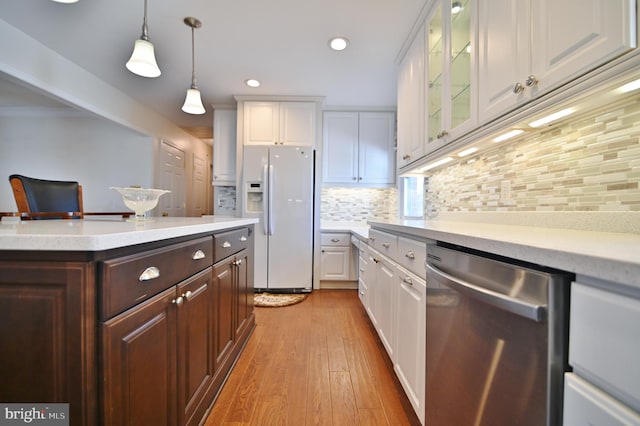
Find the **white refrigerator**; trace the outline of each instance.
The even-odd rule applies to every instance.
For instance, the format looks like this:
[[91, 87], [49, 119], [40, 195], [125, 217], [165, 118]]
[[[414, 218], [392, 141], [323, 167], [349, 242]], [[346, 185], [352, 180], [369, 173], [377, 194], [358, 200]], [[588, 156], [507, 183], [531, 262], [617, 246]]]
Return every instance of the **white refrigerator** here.
[[311, 291], [313, 283], [313, 232], [314, 192], [314, 150], [308, 147], [276, 146], [244, 146], [242, 180], [243, 208], [242, 217], [258, 217], [261, 221], [256, 225], [254, 237], [255, 241], [255, 289], [273, 292]]

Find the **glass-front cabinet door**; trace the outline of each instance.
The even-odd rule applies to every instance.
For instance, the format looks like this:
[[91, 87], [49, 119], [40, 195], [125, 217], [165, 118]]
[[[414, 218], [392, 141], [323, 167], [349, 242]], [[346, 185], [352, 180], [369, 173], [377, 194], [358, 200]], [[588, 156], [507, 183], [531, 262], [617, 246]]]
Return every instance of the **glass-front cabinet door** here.
[[475, 0], [442, 0], [437, 2], [427, 20], [426, 42], [427, 50], [427, 106], [427, 153], [432, 152], [469, 130], [477, 123], [476, 74], [476, 27]]
[[435, 141], [441, 137], [442, 127], [442, 100], [444, 80], [443, 70], [444, 68], [444, 55], [445, 49], [443, 35], [442, 2], [438, 4], [428, 20], [426, 35], [427, 57], [427, 124], [428, 144], [430, 145]]

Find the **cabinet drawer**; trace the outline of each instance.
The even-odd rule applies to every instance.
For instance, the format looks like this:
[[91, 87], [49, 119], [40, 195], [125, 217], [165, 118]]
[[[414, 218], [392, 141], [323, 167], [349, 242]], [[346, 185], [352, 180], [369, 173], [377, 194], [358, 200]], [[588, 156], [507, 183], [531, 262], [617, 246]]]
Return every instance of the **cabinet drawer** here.
[[214, 240], [214, 262], [217, 262], [248, 247], [250, 239], [249, 236], [249, 227], [236, 230], [214, 234], [213, 238]]
[[423, 242], [402, 237], [398, 237], [397, 259], [398, 263], [417, 275], [426, 280], [425, 259], [426, 261], [426, 242]]
[[640, 349], [640, 300], [606, 290], [574, 282], [571, 291], [569, 363], [573, 366], [574, 372], [588, 380], [635, 410], [640, 411], [640, 370], [638, 366], [638, 356]]
[[344, 247], [349, 246], [350, 242], [350, 234], [342, 233], [321, 233], [321, 246], [325, 247], [328, 246], [340, 246]]
[[102, 295], [101, 318], [105, 320], [177, 283], [213, 264], [213, 246], [211, 237], [204, 237], [194, 240], [142, 253], [104, 261], [102, 275]]
[[371, 245], [382, 254], [395, 260], [397, 252], [397, 243], [398, 237], [394, 235], [382, 231], [374, 230], [370, 230], [369, 235], [369, 240]]
[[563, 412], [563, 424], [568, 425], [636, 425], [640, 424], [640, 413], [631, 409], [576, 375], [568, 372], [565, 376], [564, 403]]

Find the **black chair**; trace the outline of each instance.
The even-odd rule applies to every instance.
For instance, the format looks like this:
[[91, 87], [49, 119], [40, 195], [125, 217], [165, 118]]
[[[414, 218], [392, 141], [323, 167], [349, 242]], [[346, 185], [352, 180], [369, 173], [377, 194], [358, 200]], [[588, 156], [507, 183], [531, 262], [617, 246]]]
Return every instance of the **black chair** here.
[[82, 187], [77, 181], [60, 181], [39, 179], [13, 174], [9, 178], [18, 210], [22, 219], [75, 219], [82, 218], [86, 215], [119, 215], [126, 218], [134, 213], [131, 212], [111, 212], [101, 213], [95, 212], [87, 213], [83, 210]]

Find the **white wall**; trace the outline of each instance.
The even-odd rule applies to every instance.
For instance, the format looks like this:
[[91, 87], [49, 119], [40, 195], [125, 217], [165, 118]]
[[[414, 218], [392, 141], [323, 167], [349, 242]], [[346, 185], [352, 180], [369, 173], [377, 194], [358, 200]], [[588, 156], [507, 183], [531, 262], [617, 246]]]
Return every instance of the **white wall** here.
[[[185, 152], [186, 204], [186, 214], [191, 215], [193, 155], [197, 154], [211, 160], [211, 147], [200, 140], [190, 135], [177, 126], [160, 115], [121, 92], [0, 19], [0, 71], [44, 92], [73, 105], [81, 111], [89, 112], [137, 133], [148, 135], [152, 149], [150, 154], [145, 150], [145, 158], [148, 162], [142, 168], [152, 170], [151, 184], [144, 186], [156, 186], [160, 180], [158, 158], [160, 140], [167, 140]], [[93, 131], [85, 128], [86, 133], [93, 133], [94, 138], [111, 141], [105, 144], [99, 153], [105, 162], [99, 167], [111, 167], [121, 173], [137, 175], [136, 171], [128, 169], [127, 163], [118, 157], [127, 152], [114, 144], [108, 130], [105, 135], [96, 136], [106, 128], [97, 125]], [[64, 167], [59, 168], [74, 172], [74, 180], [81, 180], [77, 175], [83, 173], [83, 167], [89, 167], [81, 162], [63, 161]], [[42, 140], [33, 142], [31, 152], [48, 149]], [[113, 174], [99, 181], [101, 186], [113, 185]], [[0, 181], [11, 172], [7, 171], [3, 158], [0, 170]], [[1, 149], [14, 145], [17, 139], [11, 139], [9, 144], [5, 141], [0, 141]], [[31, 121], [24, 131], [34, 131], [30, 127], [39, 126], [37, 122]], [[85, 209], [92, 208], [93, 200], [85, 198]], [[65, 124], [50, 125], [59, 130], [67, 126]], [[27, 163], [18, 163], [23, 169], [31, 166]], [[59, 137], [61, 142], [66, 132], [62, 130]], [[75, 134], [75, 129], [67, 130], [68, 134]], [[59, 147], [67, 152], [67, 145]], [[87, 122], [83, 124], [90, 127], [91, 123]], [[3, 196], [2, 204], [7, 202]], [[131, 146], [126, 144], [127, 150]]]
[[153, 141], [151, 137], [143, 136], [100, 118], [84, 117], [0, 117], [0, 211], [16, 211], [16, 206], [8, 179], [9, 175], [15, 173], [45, 179], [78, 181], [83, 187], [83, 202], [85, 211], [121, 211], [128, 210], [123, 204], [120, 196], [116, 191], [110, 190], [108, 186], [120, 186], [139, 185], [145, 187], [153, 187]]

